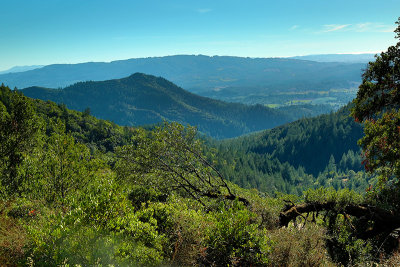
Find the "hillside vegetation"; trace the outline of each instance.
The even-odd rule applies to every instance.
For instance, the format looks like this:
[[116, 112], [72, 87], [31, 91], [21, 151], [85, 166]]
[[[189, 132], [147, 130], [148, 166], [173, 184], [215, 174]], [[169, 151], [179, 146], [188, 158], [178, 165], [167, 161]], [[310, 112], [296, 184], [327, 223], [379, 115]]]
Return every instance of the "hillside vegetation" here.
[[173, 121], [196, 126], [202, 132], [216, 138], [222, 138], [233, 137], [254, 131], [271, 128], [293, 120], [297, 117], [284, 112], [259, 105], [251, 106], [240, 104], [229, 103], [198, 96], [189, 92], [162, 78], [158, 78], [154, 76], [137, 73], [126, 78], [99, 82], [84, 82], [75, 84], [61, 90], [33, 87], [22, 90], [24, 94], [29, 97], [52, 101], [65, 104], [68, 108], [83, 111], [89, 107], [92, 114], [99, 118], [110, 120], [120, 125], [134, 126], [158, 123], [164, 120]]
[[282, 192], [298, 194], [309, 188], [328, 187], [332, 186], [336, 189], [349, 188], [361, 192], [372, 182], [362, 170], [360, 150], [357, 144], [362, 135], [362, 127], [350, 117], [349, 105], [337, 112], [312, 118], [303, 119], [269, 130], [263, 131], [232, 139], [216, 142], [210, 140], [210, 144], [216, 148], [217, 157], [219, 160], [217, 165], [225, 177], [245, 188], [256, 188], [263, 192]]
[[[316, 226], [307, 227], [306, 232], [297, 230], [279, 230], [278, 213], [282, 206], [281, 201], [270, 198], [261, 198], [256, 191], [246, 191], [226, 181], [206, 159], [201, 141], [196, 138], [196, 131], [190, 127], [186, 128], [176, 123], [160, 125], [152, 130], [123, 128], [109, 122], [96, 119], [88, 114], [69, 110], [62, 105], [30, 99], [2, 85], [0, 91], [0, 130], [1, 134], [0, 167], [0, 265], [41, 266], [82, 265], [135, 266], [188, 265], [245, 266], [249, 265], [268, 266], [293, 264], [298, 265], [305, 261], [320, 265], [333, 264], [325, 252], [323, 239], [324, 231], [322, 227]], [[314, 248], [309, 251], [308, 244]]]

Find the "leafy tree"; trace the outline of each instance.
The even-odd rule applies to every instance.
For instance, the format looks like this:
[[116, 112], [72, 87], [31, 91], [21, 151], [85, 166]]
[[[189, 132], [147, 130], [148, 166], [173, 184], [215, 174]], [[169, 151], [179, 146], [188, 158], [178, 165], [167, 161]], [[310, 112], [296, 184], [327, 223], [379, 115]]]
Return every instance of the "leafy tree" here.
[[[359, 142], [364, 151], [364, 162], [366, 170], [371, 173], [375, 172], [380, 174], [380, 180], [383, 185], [387, 181], [400, 176], [400, 90], [400, 41], [395, 45], [389, 47], [387, 51], [377, 56], [375, 62], [370, 62], [366, 70], [363, 75], [363, 81], [359, 88], [357, 96], [353, 101], [354, 105], [352, 113], [356, 121], [364, 122], [365, 127], [364, 131], [365, 135]], [[398, 26], [395, 31], [397, 39], [400, 39], [400, 17], [397, 22]]]
[[[351, 257], [339, 255], [345, 251], [352, 256], [360, 252], [359, 248], [366, 247], [364, 243], [358, 241], [359, 238], [375, 242], [375, 253], [380, 254], [385, 248], [388, 253], [398, 246], [398, 240], [393, 238], [393, 233], [400, 225], [400, 211], [399, 200], [400, 184], [399, 180], [400, 172], [400, 46], [400, 41], [394, 46], [389, 47], [387, 51], [377, 56], [375, 62], [370, 62], [363, 75], [363, 82], [360, 86], [357, 97], [353, 102], [352, 114], [356, 121], [365, 123], [364, 136], [359, 142], [364, 151], [364, 161], [366, 172], [379, 175], [378, 187], [373, 190], [367, 189], [368, 193], [366, 198], [360, 199], [351, 199], [352, 193], [343, 191], [328, 194], [332, 196], [321, 200], [321, 193], [313, 194], [316, 198], [306, 198], [305, 203], [296, 205], [292, 203], [281, 212], [280, 221], [282, 225], [286, 225], [303, 213], [325, 212], [325, 218], [329, 218], [327, 224], [335, 240], [332, 253], [343, 264], [351, 263]], [[396, 38], [400, 39], [400, 17], [397, 22]], [[341, 221], [338, 228], [338, 220]]]
[[26, 97], [16, 91], [12, 91], [3, 85], [0, 87], [2, 103], [0, 101], [0, 165], [1, 175], [0, 182], [6, 189], [9, 194], [21, 193], [21, 187], [23, 180], [19, 168], [27, 154], [35, 147], [41, 128], [41, 123], [38, 119], [31, 101]]
[[[235, 200], [235, 196], [222, 176], [206, 159], [202, 154], [202, 146], [200, 140], [196, 138], [196, 130], [192, 127], [185, 127], [177, 123], [166, 123], [157, 127], [152, 131], [147, 131], [143, 129], [138, 129], [132, 140], [132, 144], [123, 147], [118, 150], [117, 154], [120, 159], [117, 169], [120, 178], [141, 185], [146, 185], [163, 192], [168, 192], [175, 191], [198, 200], [201, 202], [201, 197], [207, 197], [216, 198], [221, 197]], [[239, 200], [246, 202], [243, 198]]]
[[41, 160], [42, 165], [40, 170], [45, 182], [44, 186], [49, 193], [47, 195], [50, 201], [59, 200], [63, 203], [70, 192], [74, 192], [84, 187], [90, 179], [93, 174], [94, 160], [91, 159], [89, 150], [85, 145], [75, 142], [74, 138], [69, 134], [65, 134], [65, 125], [60, 121], [53, 122], [54, 131], [48, 139], [44, 148], [43, 158]]

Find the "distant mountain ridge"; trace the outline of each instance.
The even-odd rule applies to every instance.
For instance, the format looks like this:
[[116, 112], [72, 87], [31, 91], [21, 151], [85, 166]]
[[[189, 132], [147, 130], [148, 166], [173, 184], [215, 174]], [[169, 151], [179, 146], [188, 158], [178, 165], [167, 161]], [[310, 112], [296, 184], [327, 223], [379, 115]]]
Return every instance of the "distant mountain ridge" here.
[[291, 121], [291, 117], [277, 110], [258, 105], [252, 106], [224, 102], [196, 95], [186, 91], [166, 79], [140, 73], [136, 73], [126, 78], [96, 82], [80, 82], [61, 90], [33, 87], [27, 88], [21, 91], [28, 97], [49, 100], [59, 103], [64, 103], [68, 108], [82, 111], [89, 107], [93, 115], [99, 118], [111, 120], [118, 124], [127, 126], [151, 124], [161, 122], [162, 120], [175, 121], [196, 126], [202, 132], [217, 138], [225, 138], [238, 136], [247, 133], [264, 129], [268, 129]]
[[43, 67], [45, 65], [33, 65], [29, 66], [16, 66], [6, 70], [2, 71], [0, 71], [0, 74], [15, 73], [19, 72], [23, 72], [39, 68]]
[[300, 56], [288, 57], [292, 59], [307, 60], [319, 62], [332, 62], [353, 63], [367, 63], [371, 61], [374, 61], [375, 54], [373, 53], [364, 53], [360, 54], [320, 54], [310, 55]]
[[285, 58], [249, 58], [224, 56], [179, 55], [175, 56], [142, 58], [114, 61], [109, 63], [99, 62], [92, 62], [76, 64], [57, 64], [45, 66], [39, 69], [16, 73], [0, 74], [0, 82], [12, 87], [23, 88], [31, 86], [38, 86], [52, 88], [58, 88], [68, 86], [77, 82], [86, 81], [98, 81], [121, 78], [139, 72], [163, 77], [192, 92], [198, 93], [230, 87], [241, 87], [252, 88], [252, 91], [294, 90], [299, 86], [303, 88], [321, 90], [322, 87], [336, 88], [347, 87], [352, 84], [360, 82], [361, 70], [365, 67], [364, 63], [349, 64], [333, 62], [327, 63]]

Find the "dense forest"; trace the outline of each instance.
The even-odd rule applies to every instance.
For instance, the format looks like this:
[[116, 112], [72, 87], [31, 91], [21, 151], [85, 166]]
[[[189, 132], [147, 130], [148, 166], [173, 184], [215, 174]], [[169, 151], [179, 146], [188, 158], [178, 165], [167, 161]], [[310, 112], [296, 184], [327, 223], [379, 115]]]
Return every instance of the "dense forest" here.
[[99, 82], [88, 82], [78, 83], [61, 90], [35, 87], [24, 89], [23, 92], [26, 96], [63, 103], [69, 108], [82, 111], [89, 108], [92, 114], [99, 118], [111, 120], [120, 125], [137, 126], [158, 123], [164, 120], [175, 121], [185, 124], [196, 125], [200, 131], [215, 138], [224, 138], [237, 136], [254, 131], [271, 128], [296, 119], [304, 114], [289, 113], [258, 105], [249, 106], [236, 103], [228, 103], [199, 96], [186, 91], [163, 78], [137, 73], [126, 78]]
[[218, 161], [218, 167], [230, 180], [245, 188], [256, 188], [263, 192], [275, 193], [276, 191], [301, 195], [304, 190], [308, 188], [328, 187], [332, 186], [336, 189], [349, 188], [361, 192], [371, 183], [363, 170], [361, 163], [361, 151], [356, 142], [362, 137], [362, 127], [350, 117], [350, 106], [346, 106], [337, 112], [313, 118], [307, 118], [269, 130], [233, 139], [223, 140], [218, 142], [210, 141], [210, 145], [216, 148]]
[[[89, 108], [83, 112], [69, 110], [64, 104], [32, 99], [4, 85], [0, 87], [0, 265], [11, 266], [319, 266], [397, 266], [400, 260], [399, 245], [400, 209], [399, 204], [400, 176], [400, 93], [400, 41], [370, 62], [362, 77], [362, 83], [352, 104], [335, 113], [298, 121], [284, 126], [231, 140], [218, 141], [202, 136], [193, 128], [172, 121], [146, 127], [123, 127], [91, 116]], [[354, 143], [357, 138], [362, 151], [361, 159]], [[395, 34], [400, 39], [400, 17]], [[359, 167], [362, 158], [365, 172]]]

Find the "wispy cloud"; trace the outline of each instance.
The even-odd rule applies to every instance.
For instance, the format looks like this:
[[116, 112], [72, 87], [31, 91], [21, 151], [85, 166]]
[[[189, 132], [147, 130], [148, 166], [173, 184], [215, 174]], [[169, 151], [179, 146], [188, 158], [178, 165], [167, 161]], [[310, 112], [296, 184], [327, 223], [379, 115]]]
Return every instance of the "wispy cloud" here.
[[197, 9], [197, 12], [202, 14], [211, 12], [213, 10], [208, 8], [204, 8], [202, 9]]
[[294, 26], [290, 27], [290, 30], [294, 30], [300, 27], [299, 25], [292, 25]]
[[339, 31], [361, 32], [393, 32], [395, 28], [394, 26], [380, 23], [366, 22], [362, 23], [354, 24], [329, 24], [321, 26], [324, 28], [317, 33], [325, 33]]
[[395, 28], [394, 26], [390, 25], [383, 24], [381, 23], [376, 23], [367, 22], [363, 23], [360, 23], [353, 26], [354, 30], [358, 32], [393, 32]]
[[326, 25], [323, 25], [324, 29], [323, 28], [322, 32], [330, 32], [339, 31], [345, 29], [351, 25], [352, 24], [330, 24]]

